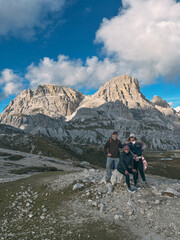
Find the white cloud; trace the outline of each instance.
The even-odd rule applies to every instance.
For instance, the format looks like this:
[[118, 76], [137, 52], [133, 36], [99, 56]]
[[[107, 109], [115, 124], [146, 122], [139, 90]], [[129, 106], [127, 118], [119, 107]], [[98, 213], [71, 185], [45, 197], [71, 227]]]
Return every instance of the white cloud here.
[[171, 106], [175, 104], [173, 102], [169, 102], [167, 103]]
[[177, 110], [176, 111], [176, 112], [180, 112], [180, 106], [177, 107], [173, 109]]
[[11, 0], [0, 0], [0, 36], [10, 36], [19, 37], [25, 39], [30, 39], [34, 37], [37, 29], [45, 29], [51, 22], [50, 14], [51, 15], [55, 16], [55, 14], [61, 12], [67, 0]]
[[[101, 85], [115, 76], [123, 74], [129, 74], [139, 79], [141, 83], [152, 83], [157, 76], [162, 75], [167, 78], [172, 78], [180, 75], [180, 70], [179, 66], [180, 58], [180, 4], [173, 0], [123, 0], [123, 6], [118, 15], [109, 20], [105, 18], [96, 34], [96, 43], [102, 43], [105, 57], [102, 61], [95, 56], [88, 57], [84, 63], [79, 59], [72, 59], [67, 56], [59, 55], [57, 61], [46, 57], [41, 60], [38, 65], [31, 64], [27, 69], [25, 79], [29, 81], [30, 88], [35, 89], [39, 84], [48, 83], [81, 88], [85, 87], [89, 88], [97, 88]], [[45, 28], [49, 23], [47, 22], [46, 15], [61, 10], [67, 0], [27, 0], [25, 5], [25, 0], [13, 0], [17, 5], [10, 7], [8, 15], [6, 15], [9, 4], [8, 0], [0, 0], [0, 5], [4, 6], [0, 10], [0, 35], [5, 35], [10, 34], [14, 35], [23, 33], [33, 37], [35, 28]], [[22, 87], [16, 88], [15, 82], [22, 84], [22, 79], [11, 70], [4, 70], [0, 79], [0, 85], [3, 81], [3, 90], [7, 95], [17, 91]], [[19, 11], [24, 9], [24, 12], [16, 19]], [[6, 5], [1, 5], [3, 1]], [[1, 20], [5, 20], [3, 24]]]
[[102, 62], [97, 57], [87, 58], [84, 65], [80, 59], [74, 60], [70, 59], [66, 56], [62, 55], [59, 55], [57, 62], [47, 57], [40, 61], [38, 66], [31, 64], [27, 69], [26, 79], [30, 81], [30, 87], [34, 89], [40, 84], [56, 84], [74, 87], [89, 87], [87, 88], [99, 87], [103, 83], [107, 81], [112, 77], [116, 75], [116, 64], [112, 63], [109, 59], [105, 58]]
[[1, 90], [0, 97], [1, 101], [2, 99], [9, 96], [10, 95], [15, 95], [19, 93], [23, 90], [24, 86], [23, 85], [23, 79], [19, 76], [12, 71], [14, 70], [8, 69], [4, 69], [1, 73], [0, 80], [0, 84]]
[[180, 4], [173, 0], [123, 0], [123, 9], [121, 9], [118, 15], [109, 20], [105, 18], [96, 34], [96, 43], [102, 43], [104, 52], [108, 56], [114, 56], [118, 62], [119, 70], [120, 73], [128, 73], [137, 77], [142, 83], [151, 83], [157, 76], [162, 75], [168, 79], [173, 79], [180, 76], [180, 70], [179, 66], [180, 58]]

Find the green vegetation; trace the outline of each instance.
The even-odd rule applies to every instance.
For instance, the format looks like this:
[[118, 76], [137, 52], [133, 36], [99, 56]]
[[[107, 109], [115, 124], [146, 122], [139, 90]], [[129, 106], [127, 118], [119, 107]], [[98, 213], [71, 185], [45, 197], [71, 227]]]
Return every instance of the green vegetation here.
[[19, 169], [13, 170], [11, 170], [11, 173], [16, 174], [24, 174], [32, 172], [43, 172], [48, 171], [46, 172], [55, 171], [61, 171], [59, 170], [58, 169], [54, 167], [40, 166], [34, 166], [32, 167], [27, 167]]
[[90, 145], [89, 147], [87, 146], [83, 148], [83, 155], [79, 157], [83, 160], [84, 159], [85, 159], [91, 164], [101, 167], [105, 168], [106, 162], [106, 157], [104, 153], [103, 149], [95, 147], [95, 146]]
[[[149, 166], [148, 165], [147, 173], [154, 174], [152, 175], [157, 175], [167, 177], [169, 178], [180, 179], [180, 173], [179, 175], [180, 169], [180, 152], [178, 153], [175, 152], [177, 151], [145, 151], [144, 154], [144, 156], [147, 161]], [[172, 159], [173, 160], [168, 160], [168, 159]]]
[[7, 153], [1, 152], [0, 151], [0, 156], [7, 157], [5, 156], [10, 156], [12, 155]]
[[20, 155], [11, 155], [8, 159], [12, 161], [16, 161], [20, 160], [24, 158], [24, 156]]

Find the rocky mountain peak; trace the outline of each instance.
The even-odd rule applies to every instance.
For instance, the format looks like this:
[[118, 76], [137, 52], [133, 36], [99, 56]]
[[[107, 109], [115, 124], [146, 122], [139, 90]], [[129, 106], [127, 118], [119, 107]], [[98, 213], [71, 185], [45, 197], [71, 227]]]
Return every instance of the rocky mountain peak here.
[[1, 116], [1, 118], [5, 117], [7, 114], [14, 115], [23, 115], [21, 114], [30, 115], [40, 113], [44, 114], [48, 116], [57, 118], [58, 117], [71, 115], [79, 105], [79, 103], [84, 99], [84, 94], [80, 93], [80, 92], [69, 87], [64, 87], [56, 85], [48, 84], [39, 85], [37, 89], [35, 90], [28, 89], [21, 92], [6, 108]]
[[151, 102], [153, 105], [154, 106], [160, 111], [164, 114], [167, 115], [173, 115], [175, 114], [175, 110], [164, 100], [160, 97], [156, 95], [155, 95], [151, 101]]
[[157, 105], [164, 108], [170, 107], [170, 105], [164, 100], [160, 97], [156, 95], [155, 95], [151, 101], [153, 104], [153, 105]]
[[116, 77], [115, 77], [108, 82], [103, 85], [94, 95], [94, 97], [98, 98], [102, 98], [106, 100], [106, 102], [114, 102], [117, 100], [123, 101], [123, 105], [124, 104], [130, 108], [135, 108], [140, 107], [147, 108], [152, 107], [150, 103], [140, 91], [139, 83], [137, 79], [132, 77], [129, 75], [124, 75]]

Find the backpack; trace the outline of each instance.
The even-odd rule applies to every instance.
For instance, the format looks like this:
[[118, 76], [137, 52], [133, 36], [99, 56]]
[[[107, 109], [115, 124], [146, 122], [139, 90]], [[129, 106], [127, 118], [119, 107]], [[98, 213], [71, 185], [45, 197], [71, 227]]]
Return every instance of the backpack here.
[[[112, 140], [111, 136], [110, 139], [110, 145], [112, 141]], [[119, 138], [118, 140], [117, 138], [119, 144], [120, 141]]]
[[148, 165], [148, 164], [144, 157], [142, 155], [142, 159], [144, 171], [147, 169]]

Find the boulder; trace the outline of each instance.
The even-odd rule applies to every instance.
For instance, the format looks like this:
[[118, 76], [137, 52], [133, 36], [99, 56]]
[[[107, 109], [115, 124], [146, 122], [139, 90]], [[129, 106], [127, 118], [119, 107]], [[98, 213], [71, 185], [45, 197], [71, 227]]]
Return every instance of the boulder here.
[[180, 192], [179, 192], [172, 188], [168, 187], [165, 191], [162, 192], [162, 195], [173, 196], [180, 196]]
[[119, 171], [115, 169], [112, 174], [111, 178], [111, 182], [114, 187], [115, 184], [119, 184], [123, 183], [124, 177]]
[[114, 189], [113, 185], [109, 183], [108, 187], [108, 191], [107, 194], [109, 194], [114, 191], [112, 190]]
[[76, 183], [73, 187], [73, 191], [78, 189], [82, 189], [80, 188], [84, 187], [84, 184]]

